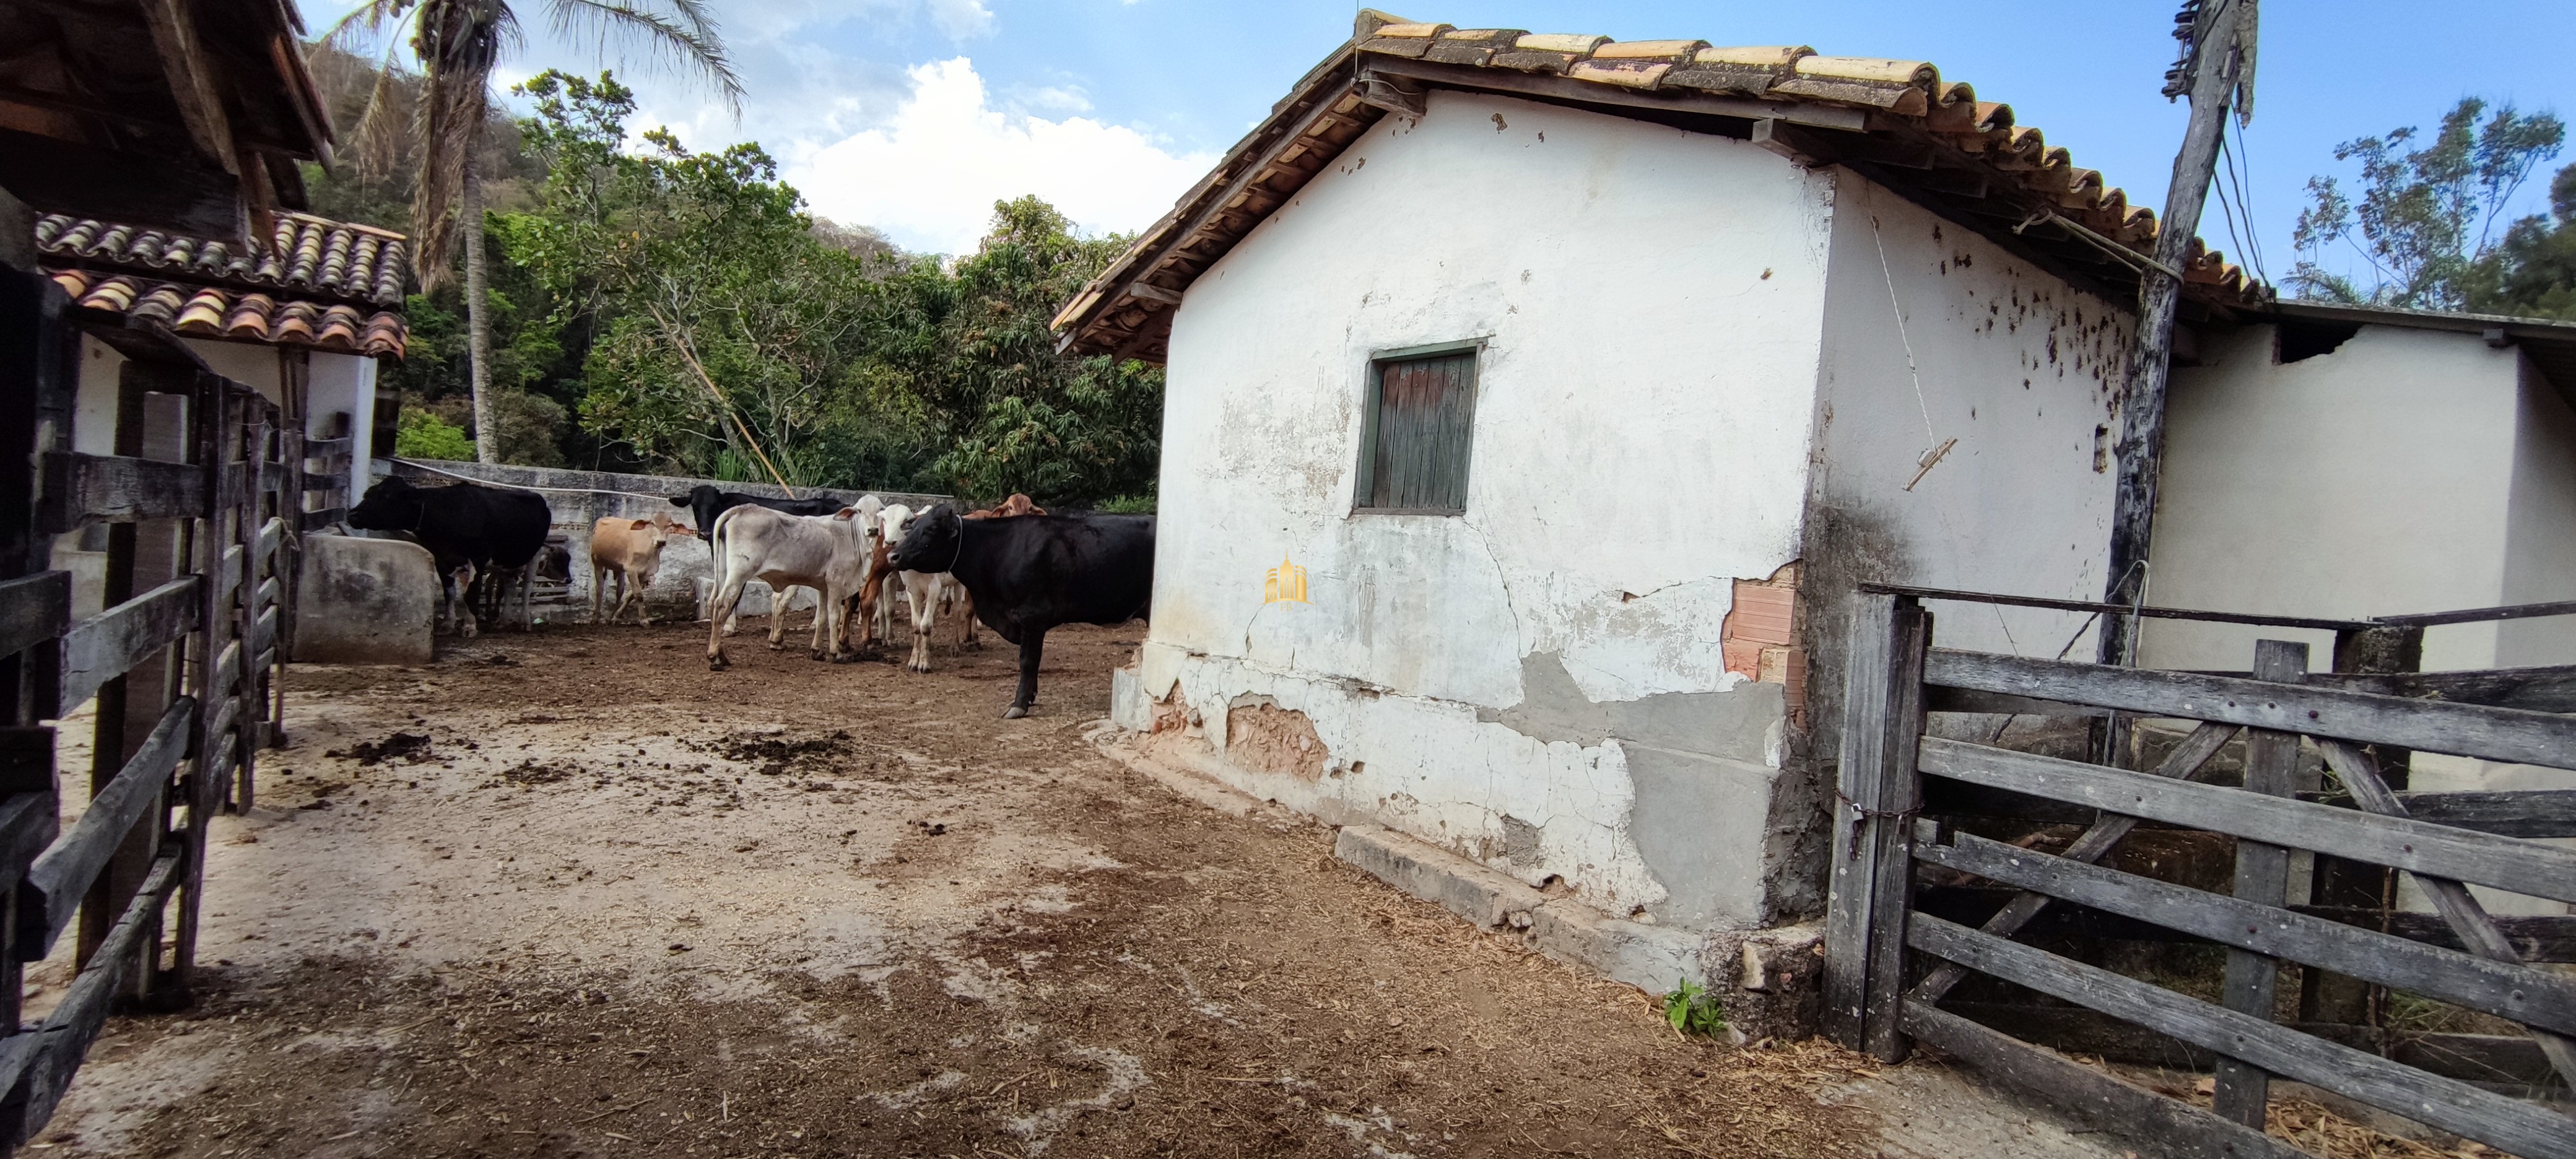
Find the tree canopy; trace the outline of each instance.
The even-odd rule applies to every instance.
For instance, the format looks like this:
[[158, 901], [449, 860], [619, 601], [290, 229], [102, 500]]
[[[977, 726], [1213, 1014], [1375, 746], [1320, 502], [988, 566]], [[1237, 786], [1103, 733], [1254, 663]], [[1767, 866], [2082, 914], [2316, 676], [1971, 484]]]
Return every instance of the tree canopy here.
[[[2525, 115], [2509, 104], [2488, 112], [2487, 101], [2465, 97], [2445, 116], [2429, 139], [2410, 126], [2344, 143], [2335, 150], [2336, 160], [2360, 162], [2359, 196], [2348, 193], [2338, 176], [2320, 175], [2308, 181], [2309, 203], [2298, 217], [2293, 241], [2305, 254], [2287, 281], [2302, 297], [2420, 309], [2456, 310], [2468, 308], [2482, 281], [2492, 281], [2499, 218], [2536, 169], [2557, 155], [2565, 140], [2565, 124], [2548, 112]], [[2369, 267], [2367, 276], [2336, 273], [2324, 263], [2325, 251], [2339, 243]]]
[[2470, 282], [2470, 307], [2480, 312], [2576, 321], [2576, 164], [2559, 170], [2550, 188], [2550, 214], [2525, 217], [2512, 225], [2501, 240], [2481, 261]]
[[[487, 216], [495, 338], [493, 435], [503, 460], [761, 480], [774, 469], [793, 484], [942, 491], [981, 498], [1023, 491], [1052, 506], [1149, 502], [1158, 462], [1162, 372], [1142, 363], [1058, 356], [1049, 322], [1055, 310], [1126, 246], [1125, 236], [1083, 237], [1062, 214], [1034, 196], [997, 203], [991, 231], [971, 255], [907, 254], [870, 229], [817, 219], [758, 144], [697, 152], [665, 129], [631, 133], [635, 96], [610, 73], [588, 78], [550, 70], [519, 87], [536, 111], [513, 126], [512, 153], [483, 170], [501, 176]], [[457, 426], [468, 425], [461, 300], [445, 286], [411, 300], [412, 354], [395, 377], [420, 407]], [[314, 172], [317, 201], [363, 221], [395, 207], [350, 181]]]

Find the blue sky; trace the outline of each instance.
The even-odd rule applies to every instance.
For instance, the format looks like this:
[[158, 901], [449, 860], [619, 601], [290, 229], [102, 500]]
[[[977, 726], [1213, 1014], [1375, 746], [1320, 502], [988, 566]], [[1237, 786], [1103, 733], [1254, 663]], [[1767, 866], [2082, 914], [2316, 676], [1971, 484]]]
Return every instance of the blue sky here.
[[[820, 213], [883, 228], [906, 245], [945, 252], [970, 247], [991, 200], [1030, 191], [1050, 197], [1090, 229], [1125, 230], [1149, 224], [1313, 64], [1349, 35], [1355, 7], [1327, 3], [1182, 0], [713, 0], [750, 94], [740, 123], [677, 78], [624, 69], [644, 93], [646, 118], [675, 124], [692, 144], [710, 147], [746, 137], [768, 144]], [[2161, 204], [2186, 111], [2157, 94], [2173, 52], [2170, 1], [1992, 0], [1976, 5], [1812, 0], [1789, 4], [1447, 0], [1444, 8], [1397, 9], [1405, 18], [1645, 39], [1696, 37], [1723, 44], [1803, 43], [1829, 54], [1926, 59], [2015, 112], [2143, 204]], [[2244, 139], [2250, 198], [2267, 264], [2276, 279], [2291, 266], [2290, 232], [2309, 175], [2341, 169], [2330, 156], [2336, 142], [2405, 124], [2429, 126], [2463, 95], [2576, 113], [2576, 5], [2563, 0], [2464, 0], [2438, 7], [2373, 0], [2267, 0], [2255, 118]], [[512, 61], [511, 75], [597, 65], [592, 52], [552, 43], [540, 31]], [[330, 0], [304, 0], [308, 17], [322, 22], [346, 9]], [[2203, 236], [2225, 236], [2214, 206]], [[2521, 200], [2537, 210], [2542, 177]]]

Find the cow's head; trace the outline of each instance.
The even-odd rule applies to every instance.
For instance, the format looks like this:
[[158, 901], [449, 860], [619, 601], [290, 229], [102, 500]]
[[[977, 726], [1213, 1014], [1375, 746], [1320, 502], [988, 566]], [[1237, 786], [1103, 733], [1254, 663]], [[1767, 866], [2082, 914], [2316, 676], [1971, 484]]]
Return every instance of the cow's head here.
[[422, 492], [405, 477], [389, 476], [370, 487], [356, 506], [349, 511], [347, 521], [351, 527], [363, 530], [398, 531], [417, 531], [421, 525], [424, 508]]
[[860, 506], [844, 506], [822, 521], [836, 535], [847, 535], [855, 542], [857, 550], [863, 558], [873, 553], [875, 522], [875, 510]]
[[901, 541], [908, 523], [915, 517], [915, 513], [905, 504], [895, 503], [886, 505], [877, 514], [878, 524], [870, 529], [871, 536], [890, 547]]
[[706, 529], [711, 527], [723, 494], [719, 488], [706, 484], [697, 484], [685, 493], [671, 496], [669, 500], [672, 505], [690, 509], [695, 516], [699, 530], [693, 532], [698, 538], [712, 542]]
[[569, 583], [571, 578], [571, 554], [568, 547], [550, 543], [543, 546], [536, 555], [531, 569], [535, 578], [560, 583]]
[[954, 510], [942, 503], [913, 518], [889, 557], [890, 564], [899, 570], [933, 573], [947, 572], [953, 568], [962, 543], [963, 522]]
[[625, 521], [626, 530], [633, 538], [629, 541], [641, 549], [630, 560], [629, 575], [639, 587], [649, 588], [656, 576], [664, 538], [690, 534], [692, 530], [670, 519], [667, 515], [658, 512], [648, 519], [630, 519]]

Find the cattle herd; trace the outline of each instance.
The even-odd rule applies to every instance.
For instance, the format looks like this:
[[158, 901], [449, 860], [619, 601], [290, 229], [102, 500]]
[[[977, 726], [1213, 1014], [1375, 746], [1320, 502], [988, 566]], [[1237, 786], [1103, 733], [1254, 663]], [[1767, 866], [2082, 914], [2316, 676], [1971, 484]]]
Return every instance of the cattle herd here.
[[[919, 511], [869, 495], [848, 506], [830, 498], [784, 499], [729, 492], [703, 483], [669, 501], [690, 511], [691, 524], [658, 512], [649, 519], [609, 517], [596, 520], [590, 542], [593, 622], [615, 623], [633, 603], [640, 623], [652, 623], [643, 598], [655, 578], [666, 541], [694, 536], [709, 544], [714, 584], [700, 614], [709, 627], [707, 659], [711, 671], [729, 669], [725, 647], [745, 585], [759, 579], [773, 590], [769, 646], [780, 648], [790, 589], [810, 588], [818, 594], [811, 654], [817, 660], [845, 661], [891, 643], [896, 604], [908, 608], [913, 644], [906, 668], [929, 672], [931, 632], [943, 616], [962, 622], [962, 647], [974, 648], [977, 620], [1019, 649], [1019, 681], [1005, 717], [1024, 717], [1034, 702], [1046, 631], [1066, 623], [1117, 624], [1149, 614], [1155, 523], [1151, 515], [1050, 514], [1019, 494], [988, 510], [961, 513], [944, 504]], [[521, 630], [532, 624], [528, 597], [534, 578], [569, 579], [569, 560], [547, 545], [551, 507], [535, 492], [463, 483], [422, 487], [398, 475], [376, 483], [347, 517], [352, 528], [407, 535], [431, 552], [441, 586], [440, 620], [462, 635], [475, 635], [478, 618], [500, 624], [515, 591]], [[601, 615], [612, 583], [618, 594]]]

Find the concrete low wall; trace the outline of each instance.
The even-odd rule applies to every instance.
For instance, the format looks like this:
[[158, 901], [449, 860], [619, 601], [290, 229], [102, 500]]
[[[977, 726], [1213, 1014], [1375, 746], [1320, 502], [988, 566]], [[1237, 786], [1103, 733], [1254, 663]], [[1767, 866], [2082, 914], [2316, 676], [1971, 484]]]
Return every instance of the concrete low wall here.
[[431, 554], [418, 544], [397, 540], [314, 534], [303, 538], [292, 661], [305, 663], [427, 664], [433, 660], [433, 630], [439, 589]]
[[[448, 482], [460, 478], [496, 486], [535, 489], [551, 506], [553, 527], [566, 535], [573, 560], [570, 600], [579, 617], [587, 617], [594, 580], [589, 563], [589, 538], [596, 520], [607, 517], [648, 518], [658, 512], [686, 522], [693, 517], [669, 501], [703, 483], [738, 493], [785, 498], [786, 490], [771, 484], [445, 461], [392, 460], [391, 472], [425, 482]], [[694, 618], [697, 603], [716, 581], [709, 549], [702, 540], [692, 539], [667, 542], [658, 575], [645, 601], [657, 619], [683, 615]], [[798, 497], [832, 497], [851, 504], [868, 493], [918, 508], [955, 500], [945, 495], [815, 488], [798, 488]], [[747, 588], [739, 610], [744, 615], [768, 615], [771, 593], [757, 582]], [[791, 608], [811, 608], [814, 596], [801, 588]]]

